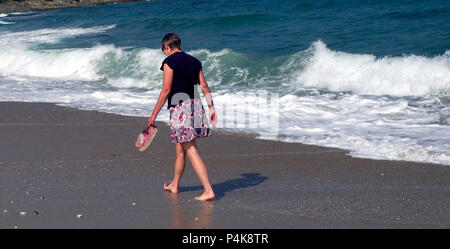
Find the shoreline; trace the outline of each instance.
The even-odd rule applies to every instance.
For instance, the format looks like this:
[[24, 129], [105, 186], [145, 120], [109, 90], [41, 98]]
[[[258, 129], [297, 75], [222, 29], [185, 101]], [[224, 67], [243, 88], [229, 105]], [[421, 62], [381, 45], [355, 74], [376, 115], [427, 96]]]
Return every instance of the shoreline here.
[[450, 167], [434, 164], [354, 158], [345, 155], [347, 151], [317, 146], [258, 139], [216, 131], [211, 137], [199, 139], [197, 146], [206, 165], [216, 196], [214, 202], [200, 202], [192, 199], [202, 192], [202, 188], [188, 159], [178, 195], [162, 191], [163, 183], [171, 179], [173, 171], [174, 149], [169, 140], [169, 130], [165, 123], [157, 121], [160, 131], [151, 146], [144, 152], [140, 152], [133, 146], [138, 133], [146, 121], [146, 117], [136, 117], [81, 110], [48, 103], [0, 102], [0, 168], [1, 172], [0, 191], [0, 228], [229, 228], [450, 228]]
[[64, 8], [71, 8], [93, 6], [119, 3], [134, 2], [138, 2], [149, 1], [147, 0], [50, 0], [52, 1], [44, 0], [34, 0], [16, 1], [11, 0], [4, 2], [0, 3], [0, 13], [6, 14], [19, 12], [40, 11], [52, 10]]
[[[213, 128], [215, 134], [226, 135], [237, 137], [251, 138], [252, 139], [269, 141], [285, 143], [290, 144], [299, 144], [307, 146], [313, 146], [325, 149], [335, 150], [340, 151], [344, 153], [348, 156], [352, 158], [356, 158], [368, 160], [382, 161], [411, 163], [418, 164], [435, 165], [439, 166], [450, 167], [449, 165], [431, 162], [416, 161], [408, 160], [384, 159], [364, 157], [354, 157], [349, 154], [352, 151], [347, 149], [337, 147], [327, 146], [312, 144], [308, 144], [300, 142], [294, 141], [288, 141], [280, 140], [265, 138], [257, 138], [260, 134], [253, 132], [238, 131], [222, 129], [220, 130]], [[56, 103], [48, 102], [31, 102], [9, 101], [3, 101], [5, 102], [18, 103], [22, 103], [51, 104], [57, 106], [71, 108], [76, 110], [85, 111], [96, 111], [96, 112], [127, 117], [140, 118], [144, 117], [117, 113], [109, 112], [98, 110], [83, 109], [66, 105]], [[156, 121], [165, 125], [163, 126], [168, 126], [168, 123], [161, 121]]]

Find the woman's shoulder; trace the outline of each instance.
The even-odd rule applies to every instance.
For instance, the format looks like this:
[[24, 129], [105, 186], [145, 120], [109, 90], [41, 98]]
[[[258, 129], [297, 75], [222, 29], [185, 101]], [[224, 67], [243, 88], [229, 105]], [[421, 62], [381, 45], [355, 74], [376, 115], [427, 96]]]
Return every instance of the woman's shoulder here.
[[185, 56], [189, 58], [190, 60], [199, 65], [200, 65], [201, 68], [201, 64], [200, 60], [193, 56], [189, 54], [183, 52]]
[[173, 60], [176, 61], [182, 61], [186, 63], [197, 65], [197, 67], [202, 67], [202, 64], [199, 59], [198, 59], [192, 55], [184, 52], [180, 52], [176, 53], [171, 55], [171, 56], [175, 55]]
[[184, 64], [193, 64], [197, 65], [197, 67], [201, 69], [202, 67], [202, 63], [195, 57], [189, 54], [182, 51], [183, 52], [177, 52], [170, 55], [165, 58], [162, 63], [161, 70], [163, 70], [163, 66], [165, 62], [166, 63], [168, 64], [170, 68], [175, 69], [177, 64], [183, 65]]
[[163, 70], [164, 64], [167, 64], [171, 69], [175, 69], [176, 60], [174, 60], [173, 54], [171, 55], [166, 57], [163, 61], [161, 65], [160, 70]]

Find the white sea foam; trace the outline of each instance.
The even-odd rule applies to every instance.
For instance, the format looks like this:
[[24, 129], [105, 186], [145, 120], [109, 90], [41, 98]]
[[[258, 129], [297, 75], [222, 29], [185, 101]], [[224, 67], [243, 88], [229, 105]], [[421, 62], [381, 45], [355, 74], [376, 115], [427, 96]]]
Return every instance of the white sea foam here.
[[99, 45], [89, 48], [81, 48], [50, 50], [34, 50], [32, 44], [44, 42], [49, 43], [57, 42], [64, 38], [93, 33], [99, 33], [115, 27], [115, 25], [99, 26], [88, 28], [62, 29], [44, 29], [22, 32], [0, 33], [0, 74], [11, 76], [36, 77], [52, 79], [95, 81], [101, 80], [115, 87], [149, 87], [155, 79], [160, 77], [159, 67], [164, 55], [157, 49], [142, 49], [126, 50], [110, 45]]
[[441, 112], [437, 110], [448, 108], [440, 102], [439, 98], [431, 96], [423, 99], [420, 104], [425, 104], [436, 107], [429, 110], [409, 105], [408, 100], [383, 97], [376, 98], [349, 94], [344, 94], [337, 98], [335, 94], [330, 93], [325, 95], [299, 97], [292, 95], [286, 95], [280, 98], [280, 136], [275, 138], [262, 133], [260, 138], [273, 139], [279, 139], [290, 142], [298, 142], [346, 149], [350, 150], [350, 155], [360, 157], [380, 159], [405, 160], [423, 162], [431, 162], [450, 165], [450, 127], [446, 125], [438, 125]]
[[5, 13], [0, 13], [0, 18], [5, 17], [12, 15], [21, 15], [25, 14], [34, 13], [30, 11], [31, 12], [21, 12]]
[[[10, 24], [14, 24], [14, 22], [1, 21], [0, 19], [0, 24], [6, 25]], [[6, 17], [9, 15], [7, 14], [0, 13], [0, 18]]]
[[450, 88], [450, 61], [449, 50], [444, 55], [431, 58], [414, 55], [407, 55], [400, 57], [390, 57], [376, 58], [375, 56], [366, 54], [353, 54], [329, 50], [323, 42], [317, 41], [312, 46], [313, 55], [308, 62], [304, 71], [298, 72], [297, 83], [299, 87], [306, 87], [325, 88], [332, 91], [351, 91], [357, 94], [404, 96], [412, 95], [417, 96], [423, 96], [431, 94], [439, 94], [440, 91], [448, 91]]
[[116, 27], [114, 23], [113, 25], [102, 26], [98, 26], [87, 28], [68, 28], [46, 29], [42, 29], [29, 31], [13, 32], [4, 32], [0, 33], [0, 39], [4, 42], [8, 41], [12, 43], [20, 42], [35, 43], [54, 43], [58, 42], [63, 38], [68, 38], [88, 34], [101, 33]]
[[32, 11], [29, 11], [25, 12], [17, 12], [9, 13], [9, 15], [22, 15], [26, 14], [35, 13]]
[[72, 49], [57, 51], [35, 51], [20, 47], [11, 48], [7, 50], [0, 50], [0, 72], [4, 74], [22, 76], [49, 78], [68, 80], [99, 80], [100, 76], [96, 74], [95, 69], [94, 61], [100, 59], [105, 53], [116, 50], [113, 46], [100, 46], [96, 47], [83, 49]]

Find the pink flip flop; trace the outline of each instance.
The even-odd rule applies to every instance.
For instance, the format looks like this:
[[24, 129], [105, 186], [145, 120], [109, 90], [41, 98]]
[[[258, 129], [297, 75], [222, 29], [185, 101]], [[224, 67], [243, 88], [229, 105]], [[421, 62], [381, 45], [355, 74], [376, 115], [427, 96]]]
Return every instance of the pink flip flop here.
[[140, 133], [136, 141], [136, 147], [138, 147], [140, 152], [142, 152], [147, 149], [153, 140], [158, 130], [156, 126], [149, 126]]

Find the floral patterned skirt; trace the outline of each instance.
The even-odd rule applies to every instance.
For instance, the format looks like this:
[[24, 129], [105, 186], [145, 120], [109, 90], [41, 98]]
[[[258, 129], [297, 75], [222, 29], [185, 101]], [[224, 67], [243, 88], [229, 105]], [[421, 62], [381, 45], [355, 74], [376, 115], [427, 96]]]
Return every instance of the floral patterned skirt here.
[[170, 125], [171, 143], [181, 143], [195, 140], [197, 138], [210, 136], [212, 135], [211, 130], [209, 127], [208, 120], [204, 109], [202, 103], [199, 99], [191, 99], [183, 102], [174, 107], [170, 107], [169, 111], [170, 115]]

